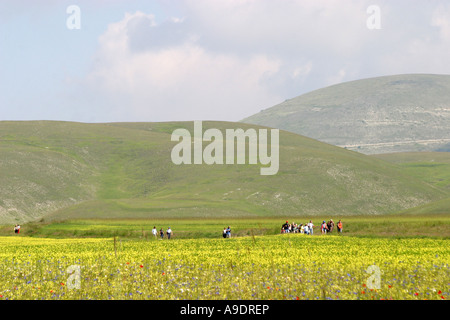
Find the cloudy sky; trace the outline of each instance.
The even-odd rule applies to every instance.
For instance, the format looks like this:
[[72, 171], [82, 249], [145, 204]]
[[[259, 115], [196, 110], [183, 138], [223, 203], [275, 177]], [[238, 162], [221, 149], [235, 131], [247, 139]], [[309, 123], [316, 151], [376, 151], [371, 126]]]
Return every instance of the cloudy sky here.
[[371, 77], [408, 73], [450, 74], [450, 0], [389, 0], [169, 0], [140, 1], [94, 0], [79, 1], [47, 0], [0, 0], [0, 120], [60, 120], [90, 122], [133, 121], [210, 120], [237, 121], [295, 96], [336, 83]]

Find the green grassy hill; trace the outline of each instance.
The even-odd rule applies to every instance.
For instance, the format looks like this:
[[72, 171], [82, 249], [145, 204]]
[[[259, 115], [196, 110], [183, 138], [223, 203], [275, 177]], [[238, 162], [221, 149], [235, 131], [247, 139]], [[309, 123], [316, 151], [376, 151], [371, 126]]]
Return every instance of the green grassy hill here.
[[393, 163], [397, 165], [406, 173], [422, 180], [426, 182], [446, 190], [450, 192], [450, 152], [409, 152], [405, 153], [397, 153], [374, 155], [372, 157]]
[[304, 94], [262, 111], [243, 120], [241, 122], [263, 125], [290, 131], [341, 147], [367, 154], [377, 154], [395, 152], [447, 150], [450, 142], [450, 75], [407, 74], [358, 80], [335, 85]]
[[[398, 153], [373, 155], [373, 157], [396, 164], [403, 172], [442, 189], [450, 193], [450, 152], [412, 152], [410, 153]], [[450, 214], [450, 198], [446, 198], [402, 211], [399, 213], [406, 214]]]
[[[171, 162], [170, 153], [176, 142], [170, 142], [171, 133], [178, 128], [193, 130], [193, 122], [91, 124], [45, 121], [16, 122], [2, 121], [0, 127], [0, 223], [8, 224], [42, 219], [104, 218], [193, 217], [234, 217], [319, 215], [331, 213], [340, 215], [381, 214], [403, 210], [446, 198], [449, 194], [442, 189], [404, 172], [396, 165], [358, 153], [342, 149], [285, 131], [280, 131], [280, 170], [275, 176], [260, 176], [260, 165], [176, 165]], [[240, 123], [220, 122], [203, 122], [204, 129], [212, 128], [224, 129], [258, 127]]]

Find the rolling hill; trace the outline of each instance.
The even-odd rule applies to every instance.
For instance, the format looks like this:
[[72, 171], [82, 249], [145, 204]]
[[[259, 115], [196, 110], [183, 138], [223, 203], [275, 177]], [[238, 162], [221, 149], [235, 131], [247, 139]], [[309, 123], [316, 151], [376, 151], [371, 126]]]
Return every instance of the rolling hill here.
[[394, 152], [448, 150], [450, 139], [450, 75], [409, 74], [379, 77], [348, 82], [331, 86], [304, 94], [246, 118], [242, 122], [267, 126], [293, 132], [331, 144], [367, 154], [377, 154]]
[[[409, 152], [405, 153], [396, 153], [375, 155], [371, 156], [395, 164], [405, 173], [420, 179], [425, 182], [433, 185], [450, 193], [450, 152]], [[447, 198], [435, 201], [416, 207], [400, 211], [400, 214], [450, 214], [450, 197]]]
[[[404, 210], [448, 197], [448, 192], [402, 171], [398, 165], [330, 145], [286, 131], [280, 131], [280, 162], [278, 174], [271, 176], [260, 176], [260, 165], [174, 165], [170, 157], [172, 149], [177, 143], [170, 140], [174, 129], [183, 128], [193, 131], [193, 122], [88, 124], [82, 123], [46, 121], [1, 121], [0, 129], [0, 224], [22, 223], [41, 219], [50, 220], [62, 220], [72, 218], [220, 217], [230, 217], [318, 215], [383, 214]], [[228, 128], [259, 128], [254, 125], [226, 122], [203, 122], [204, 129], [217, 128], [224, 132]]]
[[450, 152], [407, 152], [403, 153], [397, 153], [373, 155], [371, 157], [390, 162], [397, 165], [404, 172], [435, 186], [450, 192]]

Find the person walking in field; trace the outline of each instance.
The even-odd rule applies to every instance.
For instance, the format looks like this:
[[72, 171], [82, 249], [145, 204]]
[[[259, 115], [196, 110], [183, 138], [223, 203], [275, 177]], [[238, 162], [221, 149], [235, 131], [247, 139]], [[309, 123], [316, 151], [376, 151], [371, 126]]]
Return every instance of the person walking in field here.
[[332, 231], [333, 231], [335, 223], [334, 225], [334, 223], [332, 219], [330, 219], [330, 220], [327, 224], [328, 230], [330, 234]]
[[227, 229], [228, 228], [224, 227], [223, 234], [223, 238], [227, 238]]
[[157, 230], [155, 225], [153, 229], [152, 228], [152, 233], [155, 239], [157, 238]]
[[171, 239], [172, 231], [172, 230], [169, 226], [167, 230], [168, 231], [166, 231], [168, 239], [170, 240]]
[[337, 225], [338, 233], [342, 233], [343, 228], [343, 224], [342, 223], [340, 219]]
[[328, 227], [325, 221], [323, 221], [323, 223], [321, 225], [321, 230], [322, 234], [326, 234], [328, 229]]
[[16, 224], [14, 228], [14, 233], [16, 233], [17, 235], [18, 231], [18, 225]]
[[288, 231], [288, 227], [289, 225], [287, 220], [286, 223], [282, 225], [282, 233], [287, 233]]
[[161, 241], [164, 237], [164, 232], [162, 228], [160, 230], [160, 239]]
[[313, 235], [313, 229], [314, 225], [311, 220], [310, 221], [307, 225], [308, 225], [309, 234], [312, 235]]
[[307, 235], [309, 234], [309, 229], [308, 224], [305, 224], [303, 227], [303, 233]]
[[226, 228], [227, 238], [231, 238], [231, 229], [229, 225], [227, 229]]

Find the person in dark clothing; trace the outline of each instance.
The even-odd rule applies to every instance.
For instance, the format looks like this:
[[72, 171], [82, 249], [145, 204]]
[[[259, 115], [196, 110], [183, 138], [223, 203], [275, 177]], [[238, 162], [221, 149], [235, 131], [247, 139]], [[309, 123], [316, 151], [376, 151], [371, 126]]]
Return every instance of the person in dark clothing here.
[[284, 223], [282, 227], [283, 233], [287, 233], [289, 228], [289, 224], [287, 220], [285, 224]]

